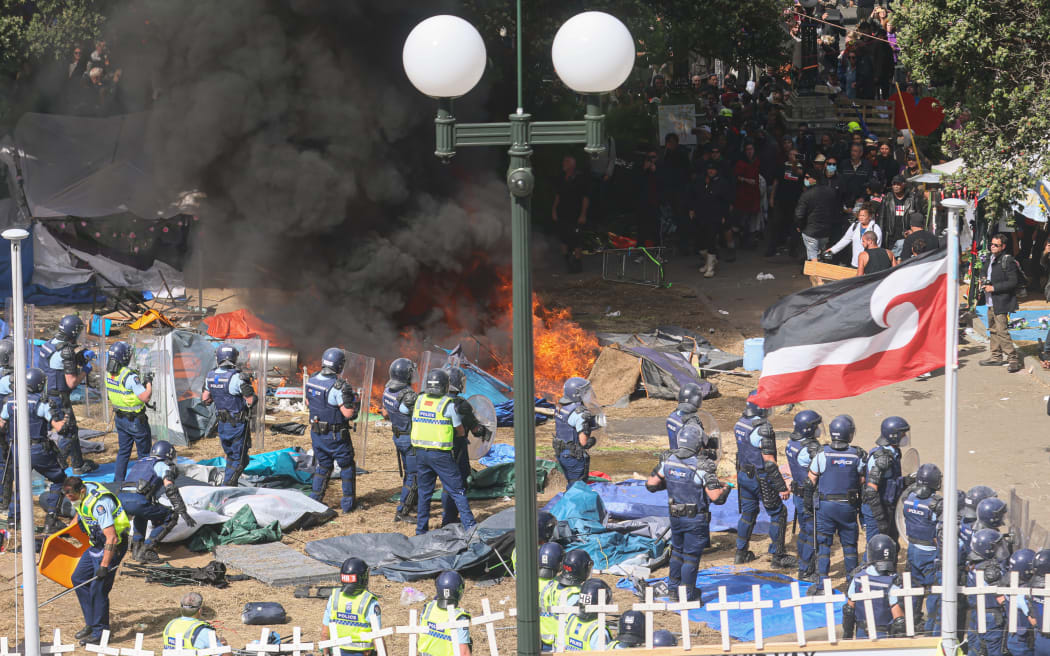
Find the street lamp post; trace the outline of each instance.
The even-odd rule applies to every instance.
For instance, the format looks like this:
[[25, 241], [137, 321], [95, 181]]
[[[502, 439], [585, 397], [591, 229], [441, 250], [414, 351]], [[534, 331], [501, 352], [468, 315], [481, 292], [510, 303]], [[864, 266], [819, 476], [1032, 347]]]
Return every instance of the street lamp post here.
[[518, 656], [537, 656], [540, 651], [538, 617], [537, 516], [535, 480], [535, 436], [532, 319], [532, 293], [530, 263], [531, 198], [535, 183], [531, 167], [532, 146], [546, 144], [582, 144], [593, 157], [605, 151], [605, 128], [599, 96], [617, 88], [626, 80], [634, 64], [635, 46], [628, 29], [616, 18], [603, 12], [585, 12], [570, 19], [559, 30], [552, 45], [552, 59], [558, 75], [568, 87], [586, 96], [586, 112], [582, 121], [536, 122], [523, 109], [521, 77], [521, 4], [517, 5], [517, 77], [518, 107], [506, 123], [458, 123], [453, 113], [453, 99], [469, 92], [482, 77], [486, 59], [484, 43], [476, 29], [461, 18], [446, 15], [430, 17], [416, 26], [405, 41], [403, 63], [408, 78], [419, 91], [438, 100], [436, 123], [436, 155], [447, 162], [461, 146], [509, 146], [510, 163], [507, 179], [512, 201], [511, 216], [513, 303], [513, 337], [516, 529], [517, 559], [516, 588]]

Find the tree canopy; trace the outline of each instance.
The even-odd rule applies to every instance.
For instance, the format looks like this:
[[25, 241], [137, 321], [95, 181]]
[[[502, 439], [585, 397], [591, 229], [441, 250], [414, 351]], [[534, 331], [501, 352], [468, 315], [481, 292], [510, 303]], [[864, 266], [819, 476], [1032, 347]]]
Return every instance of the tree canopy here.
[[36, 0], [30, 3], [23, 0], [0, 0], [0, 69], [9, 76], [20, 70], [24, 62], [32, 58], [57, 57], [66, 54], [72, 45], [84, 43], [98, 37], [105, 22], [105, 14], [111, 3], [106, 0]]

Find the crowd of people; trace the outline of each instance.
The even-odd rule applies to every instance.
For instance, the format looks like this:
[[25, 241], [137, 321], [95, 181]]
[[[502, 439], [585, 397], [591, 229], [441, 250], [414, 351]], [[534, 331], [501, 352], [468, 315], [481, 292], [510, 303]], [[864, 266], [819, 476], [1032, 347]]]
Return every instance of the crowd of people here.
[[85, 116], [109, 116], [126, 112], [121, 84], [122, 68], [111, 62], [110, 53], [105, 40], [99, 40], [87, 47], [79, 45], [73, 47], [69, 58], [65, 63], [62, 73], [65, 77], [62, 87], [61, 104], [63, 113]]

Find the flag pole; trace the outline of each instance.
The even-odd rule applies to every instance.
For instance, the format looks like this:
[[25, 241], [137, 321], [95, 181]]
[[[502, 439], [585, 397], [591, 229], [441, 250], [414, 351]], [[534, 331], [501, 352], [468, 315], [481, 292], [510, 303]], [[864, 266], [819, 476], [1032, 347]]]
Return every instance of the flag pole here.
[[957, 363], [959, 286], [958, 282], [959, 260], [959, 216], [967, 204], [964, 200], [951, 198], [943, 200], [940, 204], [948, 211], [947, 236], [947, 287], [945, 356], [945, 423], [943, 509], [942, 579], [943, 593], [941, 602], [942, 654], [954, 655], [957, 648], [958, 544], [957, 451]]

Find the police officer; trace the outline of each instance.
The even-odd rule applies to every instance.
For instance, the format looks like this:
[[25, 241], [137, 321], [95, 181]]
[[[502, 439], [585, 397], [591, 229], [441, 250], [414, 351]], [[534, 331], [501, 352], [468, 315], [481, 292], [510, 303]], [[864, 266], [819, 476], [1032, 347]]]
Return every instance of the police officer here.
[[[467, 400], [461, 396], [466, 384], [466, 377], [464, 372], [460, 367], [448, 367], [449, 383], [449, 393], [456, 410], [460, 417], [464, 432], [454, 436], [452, 453], [454, 461], [462, 479], [465, 484], [471, 473], [469, 454], [469, 445], [467, 432], [483, 440], [491, 434], [488, 428], [481, 424], [475, 415], [473, 408]], [[448, 492], [443, 490], [441, 499], [443, 512], [442, 519], [442, 526], [460, 521], [456, 505]]]
[[[436, 592], [435, 599], [427, 603], [422, 613], [421, 622], [428, 627], [428, 633], [419, 637], [419, 656], [470, 656], [472, 652], [472, 642], [468, 628], [443, 628], [452, 621], [470, 621], [470, 614], [458, 606], [464, 590], [464, 581], [457, 572], [448, 570], [441, 573], [436, 580]], [[455, 610], [454, 617], [449, 609]]]
[[[389, 379], [384, 389], [382, 404], [382, 414], [391, 424], [394, 444], [398, 455], [398, 465], [402, 480], [402, 488], [395, 515], [394, 522], [404, 521], [410, 513], [414, 513], [418, 502], [416, 454], [411, 444], [411, 410], [415, 404], [418, 395], [411, 387], [416, 365], [406, 358], [398, 358], [389, 366]], [[410, 411], [401, 412], [402, 405]]]
[[81, 556], [70, 578], [74, 588], [90, 581], [90, 583], [75, 590], [85, 619], [85, 626], [75, 636], [82, 645], [90, 643], [99, 644], [103, 631], [110, 630], [109, 597], [118, 567], [127, 550], [130, 520], [116, 497], [100, 484], [82, 481], [79, 477], [71, 476], [62, 483], [62, 492], [73, 505], [77, 515], [75, 522], [79, 522], [89, 538], [90, 546]]
[[630, 649], [643, 646], [645, 641], [645, 619], [643, 614], [639, 611], [630, 610], [621, 614], [618, 624], [618, 634], [616, 639], [608, 645], [609, 650], [624, 649]]
[[168, 623], [165, 627], [162, 634], [165, 650], [171, 650], [184, 649], [189, 650], [194, 649], [199, 650], [227, 644], [225, 640], [219, 638], [215, 629], [207, 622], [200, 619], [200, 614], [203, 604], [203, 597], [197, 592], [191, 592], [183, 596], [180, 602], [181, 615]]
[[339, 464], [342, 487], [341, 509], [345, 514], [354, 510], [356, 487], [356, 470], [355, 453], [350, 434], [349, 423], [358, 417], [359, 401], [353, 388], [339, 376], [345, 365], [345, 354], [340, 348], [329, 348], [322, 354], [322, 370], [307, 380], [306, 389], [310, 414], [311, 439], [316, 465], [312, 480], [311, 498], [323, 503], [325, 491], [335, 463]]
[[[118, 498], [126, 513], [132, 520], [132, 541], [130, 547], [132, 558], [138, 562], [149, 563], [160, 562], [155, 548], [176, 525], [180, 515], [189, 527], [196, 527], [196, 522], [190, 515], [179, 491], [174, 482], [177, 476], [175, 447], [166, 441], [160, 440], [154, 444], [148, 456], [138, 460], [132, 468], [122, 486]], [[158, 498], [162, 490], [171, 504], [171, 509], [159, 503]], [[152, 524], [153, 528], [148, 537], [144, 536], [148, 524]]]
[[[1007, 504], [997, 497], [990, 497], [981, 501], [977, 507], [977, 519], [973, 526], [974, 532], [984, 528], [991, 528], [1002, 533], [1006, 520]], [[1003, 547], [1009, 552], [1018, 541], [1012, 530], [1004, 533]]]
[[669, 449], [673, 451], [678, 448], [677, 443], [677, 434], [685, 424], [695, 424], [703, 428], [701, 421], [697, 415], [702, 403], [702, 390], [696, 383], [688, 383], [680, 387], [678, 398], [678, 404], [675, 410], [671, 412], [666, 421], [669, 444]]
[[539, 621], [541, 644], [545, 651], [552, 651], [554, 646], [558, 627], [558, 619], [552, 608], [558, 603], [557, 596], [559, 585], [555, 577], [561, 569], [564, 554], [561, 545], [555, 542], [548, 542], [539, 547], [538, 558], [538, 568], [539, 602], [540, 606]]
[[819, 440], [823, 418], [813, 410], [803, 410], [795, 415], [793, 422], [794, 429], [785, 447], [785, 454], [792, 476], [791, 489], [798, 528], [796, 536], [796, 545], [798, 556], [798, 580], [813, 583], [817, 582], [814, 559], [815, 545], [813, 506], [813, 497], [814, 489], [808, 477], [809, 467], [821, 446]]
[[586, 481], [590, 468], [590, 460], [589, 449], [593, 447], [597, 439], [591, 434], [597, 427], [594, 418], [583, 403], [583, 398], [590, 386], [589, 381], [578, 376], [567, 379], [563, 386], [563, 396], [560, 400], [558, 409], [555, 415], [555, 435], [553, 441], [553, 447], [559, 464], [566, 476], [566, 491], [577, 481]]
[[[1004, 654], [1006, 619], [1006, 600], [1004, 596], [996, 593], [989, 593], [985, 595], [985, 609], [986, 633], [979, 633], [977, 595], [967, 595], [971, 611], [967, 634], [967, 640], [973, 651], [990, 656], [1000, 656]], [[967, 586], [975, 588], [980, 577], [987, 586], [999, 586], [1002, 578], [1002, 570], [1004, 562], [1000, 559], [1003, 537], [994, 529], [981, 529], [974, 532], [971, 544], [971, 550], [967, 560]]]
[[59, 434], [67, 439], [66, 446], [73, 475], [78, 476], [96, 470], [99, 465], [83, 457], [79, 440], [79, 432], [69, 395], [86, 377], [92, 369], [96, 354], [90, 349], [76, 350], [77, 341], [84, 327], [82, 320], [75, 315], [66, 315], [61, 319], [54, 337], [39, 347], [39, 361], [43, 370], [47, 377], [47, 393], [51, 399], [56, 401], [65, 414], [66, 422], [63, 431]]
[[[857, 638], [865, 638], [873, 634], [878, 638], [902, 636], [906, 635], [906, 622], [900, 601], [901, 581], [896, 571], [897, 543], [889, 536], [875, 535], [868, 540], [866, 554], [867, 564], [851, 571], [846, 603], [843, 607], [843, 638], [853, 638], [855, 626]], [[857, 610], [854, 598], [863, 588], [861, 581], [862, 577], [867, 577], [871, 591], [884, 590], [884, 595], [872, 601], [875, 627], [867, 627], [867, 613]]]
[[667, 488], [672, 537], [672, 546], [668, 582], [669, 589], [674, 590], [684, 584], [687, 591], [687, 600], [691, 601], [700, 599], [700, 592], [695, 586], [702, 551], [710, 545], [709, 527], [710, 519], [709, 504], [723, 505], [732, 489], [719, 481], [715, 473], [716, 465], [712, 460], [697, 460], [703, 437], [700, 427], [689, 423], [679, 431], [676, 450], [656, 466], [646, 483], [646, 488], [652, 492]]
[[[574, 549], [564, 554], [562, 561], [561, 571], [556, 579], [557, 587], [548, 586], [547, 591], [550, 596], [548, 607], [552, 609], [557, 606], [572, 606], [577, 604], [582, 584], [589, 578], [593, 568], [593, 561], [587, 552], [580, 549]], [[554, 627], [556, 632], [558, 623], [555, 615]]]
[[[540, 510], [537, 514], [537, 530], [538, 546], [541, 547], [548, 543], [552, 538], [558, 522], [555, 516], [549, 512]], [[517, 571], [516, 564], [516, 545], [512, 551], [511, 558], [512, 566], [515, 572]]]
[[737, 444], [737, 480], [740, 517], [737, 529], [735, 564], [742, 564], [752, 561], [756, 556], [748, 548], [761, 503], [770, 518], [770, 543], [769, 550], [773, 567], [796, 567], [796, 560], [786, 554], [785, 546], [786, 524], [786, 509], [783, 502], [791, 495], [776, 462], [775, 430], [766, 419], [770, 411], [753, 403], [751, 399], [757, 392], [751, 391], [743, 415], [735, 425], [734, 432]]
[[[1016, 595], [1017, 631], [1008, 635], [1006, 644], [1007, 650], [1011, 656], [1034, 656], [1034, 640], [1033, 629], [1028, 620], [1028, 609], [1023, 595]], [[1030, 549], [1020, 549], [1011, 555], [1007, 563], [1007, 583], [1009, 583], [1010, 573], [1017, 572], [1019, 585], [1023, 587], [1028, 586], [1035, 570], [1034, 561], [1037, 553]], [[1007, 608], [1009, 613], [1009, 602]]]
[[233, 345], [223, 344], [216, 351], [216, 368], [208, 373], [201, 401], [207, 405], [214, 403], [216, 408], [217, 430], [226, 459], [223, 482], [223, 486], [237, 486], [239, 478], [247, 465], [251, 440], [249, 414], [256, 400], [251, 377], [237, 369], [238, 351]]
[[894, 519], [894, 514], [897, 502], [906, 482], [902, 476], [900, 446], [908, 444], [910, 427], [906, 420], [898, 416], [891, 416], [883, 420], [876, 445], [868, 454], [866, 461], [866, 482], [863, 490], [861, 511], [866, 535], [869, 539], [876, 534], [886, 535], [897, 541], [897, 529]]
[[138, 372], [128, 367], [132, 356], [132, 349], [126, 342], [119, 341], [112, 344], [107, 351], [107, 357], [105, 382], [109, 401], [114, 410], [115, 418], [114, 422], [118, 437], [118, 450], [115, 464], [114, 483], [121, 484], [125, 479], [132, 450], [134, 446], [140, 459], [146, 457], [152, 447], [150, 427], [144, 410], [152, 397], [152, 372], [141, 377]]
[[[927, 463], [920, 466], [916, 473], [916, 482], [904, 492], [903, 513], [908, 544], [907, 561], [913, 584], [927, 588], [941, 585], [941, 579], [938, 532], [942, 520], [943, 500], [937, 492], [941, 488], [942, 473], [935, 464]], [[930, 592], [925, 597], [926, 632], [930, 635], [938, 635], [940, 628], [940, 594]], [[917, 619], [922, 617], [922, 597], [915, 597], [913, 602]]]
[[[322, 631], [328, 634], [329, 639], [351, 638], [353, 642], [334, 648], [334, 656], [361, 655], [372, 655], [376, 653], [373, 640], [363, 636], [381, 627], [381, 610], [376, 596], [368, 590], [369, 568], [361, 558], [351, 557], [343, 561], [340, 571], [341, 588], [333, 589], [329, 597], [322, 620], [323, 626]], [[332, 656], [333, 649], [324, 649], [325, 656]]]
[[[431, 498], [434, 491], [436, 478], [440, 478], [443, 489], [451, 495], [452, 501], [458, 510], [463, 527], [468, 533], [475, 527], [476, 523], [465, 493], [465, 483], [452, 456], [453, 443], [456, 435], [463, 435], [465, 431], [452, 398], [447, 396], [449, 388], [449, 376], [447, 370], [435, 369], [427, 373], [422, 396], [418, 398], [412, 412], [411, 443], [416, 452], [419, 490], [416, 535], [428, 532]], [[408, 407], [401, 405], [402, 412], [408, 412]]]
[[[58, 491], [66, 479], [58, 448], [48, 437], [49, 429], [59, 431], [64, 427], [66, 418], [60, 409], [56, 409], [53, 414], [51, 404], [41, 398], [46, 386], [46, 377], [43, 371], [37, 368], [30, 368], [26, 373], [27, 404], [32, 468], [51, 482], [53, 491]], [[0, 429], [7, 429], [8, 434], [13, 437], [17, 435], [15, 420], [17, 414], [15, 396], [11, 394], [0, 412]], [[10, 502], [8, 517], [9, 524], [17, 522], [19, 515], [19, 507], [17, 495], [12, 495]], [[17, 468], [17, 449], [12, 439], [10, 453], [12, 479]]]
[[[2, 467], [2, 478], [0, 482], [2, 489], [2, 495], [0, 495], [0, 508], [7, 507], [10, 503], [13, 490], [14, 470], [13, 464], [15, 440], [9, 438], [7, 427], [2, 427], [0, 431], [0, 467]], [[13, 391], [13, 382], [12, 378], [14, 343], [10, 337], [5, 337], [0, 342], [0, 409], [6, 404]]]
[[859, 563], [857, 546], [859, 535], [857, 517], [861, 491], [864, 484], [864, 468], [865, 454], [863, 450], [850, 444], [856, 431], [853, 419], [848, 415], [840, 415], [832, 420], [829, 425], [830, 444], [822, 447], [810, 465], [809, 479], [816, 486], [815, 501], [815, 522], [818, 549], [817, 566], [818, 577], [825, 578], [829, 575], [832, 543], [837, 532], [842, 546], [846, 572], [854, 571]]
[[959, 508], [959, 559], [960, 567], [964, 567], [967, 557], [970, 552], [970, 545], [977, 517], [977, 507], [985, 498], [996, 497], [996, 493], [992, 488], [982, 485], [978, 485], [969, 489], [966, 493]]
[[612, 640], [607, 627], [599, 622], [597, 613], [587, 611], [587, 607], [599, 604], [601, 591], [605, 591], [605, 600], [608, 604], [612, 598], [612, 590], [602, 579], [592, 578], [585, 581], [581, 587], [576, 605], [578, 611], [569, 616], [565, 625], [565, 651], [572, 652], [599, 651], [603, 636], [606, 647]]
[[[1023, 598], [1024, 604], [1020, 607], [1027, 614], [1028, 624], [1031, 628], [1033, 651], [1039, 656], [1050, 654], [1050, 633], [1042, 633], [1044, 605], [1047, 601], [1045, 597], [1030, 593]], [[1033, 564], [1033, 574], [1030, 580], [1029, 584], [1033, 592], [1044, 589], [1048, 580], [1047, 576], [1050, 572], [1050, 549], [1044, 549], [1037, 552]]]

